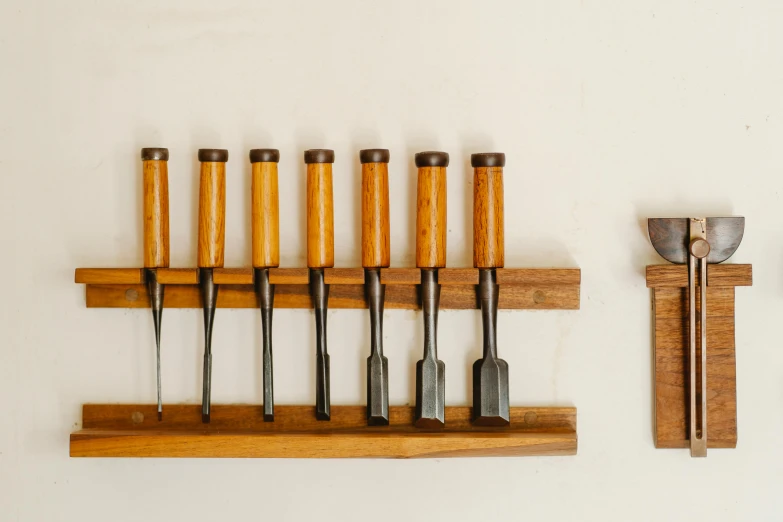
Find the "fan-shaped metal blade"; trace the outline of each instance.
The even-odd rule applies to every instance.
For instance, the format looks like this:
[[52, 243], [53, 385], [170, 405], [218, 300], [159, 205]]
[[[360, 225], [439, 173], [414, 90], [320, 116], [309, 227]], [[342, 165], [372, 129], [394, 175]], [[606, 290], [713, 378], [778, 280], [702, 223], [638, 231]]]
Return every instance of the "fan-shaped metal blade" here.
[[[678, 264], [686, 264], [688, 259], [688, 251], [690, 240], [689, 218], [649, 218], [648, 223], [648, 231], [651, 242], [657, 252], [668, 261]], [[745, 217], [712, 217], [706, 218], [707, 226], [707, 240], [712, 248], [707, 258], [707, 263], [721, 263], [733, 255], [741, 242], [744, 233]]]

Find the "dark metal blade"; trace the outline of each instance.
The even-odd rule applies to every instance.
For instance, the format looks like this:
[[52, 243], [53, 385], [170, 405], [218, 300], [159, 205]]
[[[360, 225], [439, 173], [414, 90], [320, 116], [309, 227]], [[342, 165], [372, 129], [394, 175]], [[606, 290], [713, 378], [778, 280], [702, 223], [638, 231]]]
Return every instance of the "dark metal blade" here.
[[497, 356], [497, 340], [496, 336], [499, 287], [496, 283], [496, 269], [480, 269], [479, 274], [479, 289], [483, 328], [483, 358], [476, 361], [473, 367], [473, 421], [475, 425], [494, 426], [504, 426], [510, 424], [509, 391], [509, 381], [508, 364]]
[[421, 288], [421, 295], [424, 323], [424, 358], [416, 363], [416, 394], [415, 423], [416, 427], [432, 429], [445, 427], [445, 363], [437, 359], [437, 324], [440, 294], [440, 286], [437, 282], [437, 269], [422, 269]]
[[316, 323], [316, 419], [321, 420], [330, 420], [330, 369], [329, 356], [327, 352], [327, 331], [326, 327], [328, 304], [329, 285], [324, 284], [324, 269], [310, 269], [310, 288], [313, 301]]
[[[649, 218], [648, 223], [648, 231], [650, 239], [655, 249], [664, 259], [677, 264], [686, 264], [689, 256], [690, 234], [689, 218]], [[707, 259], [707, 263], [720, 263], [726, 260], [734, 254], [741, 242], [744, 234], [745, 217], [713, 217], [706, 219], [707, 239], [711, 249]]]
[[385, 292], [385, 286], [380, 281], [380, 269], [367, 269], [365, 273], [366, 281], [366, 290], [371, 322], [371, 353], [367, 360], [367, 425], [389, 425], [388, 377], [388, 360], [383, 355], [383, 316]]
[[213, 268], [200, 268], [199, 272], [200, 286], [202, 301], [204, 318], [205, 340], [203, 377], [202, 412], [202, 423], [210, 423], [211, 380], [212, 358], [211, 348], [212, 332], [218, 292], [218, 286], [213, 282]]
[[161, 374], [161, 360], [160, 345], [162, 320], [162, 316], [164, 297], [164, 285], [160, 284], [157, 279], [157, 273], [155, 269], [146, 269], [146, 276], [150, 303], [154, 324], [156, 344], [157, 380], [158, 420], [162, 420], [162, 397]]
[[264, 420], [268, 422], [274, 421], [273, 367], [272, 346], [272, 322], [275, 286], [269, 283], [269, 268], [256, 269], [254, 278], [256, 291], [259, 301], [262, 319], [263, 353], [263, 384], [264, 406]]

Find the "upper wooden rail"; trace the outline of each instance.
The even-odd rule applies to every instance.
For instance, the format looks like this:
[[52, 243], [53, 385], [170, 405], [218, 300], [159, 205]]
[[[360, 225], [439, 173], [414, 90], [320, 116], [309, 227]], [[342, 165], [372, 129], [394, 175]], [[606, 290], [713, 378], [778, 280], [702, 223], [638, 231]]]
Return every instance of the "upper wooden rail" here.
[[[718, 287], [752, 286], [752, 264], [709, 264], [707, 270], [707, 285]], [[666, 287], [688, 287], [688, 270], [686, 265], [666, 264], [668, 265], [648, 265], [646, 271], [647, 287], [651, 288]]]
[[[546, 268], [497, 268], [497, 284], [528, 285], [533, 284], [560, 286], [581, 285], [581, 270], [577, 268], [566, 269]], [[75, 284], [141, 284], [145, 283], [143, 268], [76, 268], [75, 273]], [[478, 268], [443, 268], [438, 270], [438, 282], [442, 285], [478, 285]], [[421, 269], [416, 268], [382, 268], [381, 273], [382, 283], [390, 285], [398, 284], [407, 285], [420, 284]], [[214, 283], [222, 284], [253, 285], [253, 268], [215, 268], [214, 273]], [[198, 268], [160, 268], [158, 272], [158, 280], [165, 284], [198, 284]], [[270, 284], [309, 284], [309, 272], [307, 268], [270, 268]], [[325, 279], [327, 284], [364, 284], [364, 268], [326, 268]], [[675, 265], [648, 266], [648, 278], [651, 269], [671, 267], [678, 268]], [[726, 265], [733, 266], [751, 267], [749, 265]]]
[[[531, 269], [497, 268], [497, 281], [501, 286], [499, 305], [500, 309], [579, 309], [581, 273], [579, 269]], [[145, 308], [149, 306], [144, 285], [144, 271], [138, 268], [110, 269], [81, 268], [76, 270], [75, 282], [87, 285], [87, 307]], [[446, 268], [438, 270], [438, 280], [442, 286], [441, 309], [475, 309], [479, 307], [477, 292], [478, 270], [470, 268]], [[254, 274], [252, 268], [214, 268], [214, 282], [223, 286], [219, 294], [217, 306], [223, 308], [254, 308], [258, 305], [253, 286]], [[329, 299], [329, 308], [363, 308], [367, 306], [364, 293], [364, 268], [325, 268], [326, 283], [333, 285]], [[275, 308], [310, 308], [311, 304], [308, 285], [309, 273], [308, 268], [270, 268], [270, 282], [276, 286]], [[198, 286], [198, 269], [158, 268], [158, 281], [167, 285], [165, 304], [167, 308], [201, 308]], [[418, 285], [421, 273], [417, 268], [381, 268], [382, 283], [386, 284], [386, 308], [419, 309]]]

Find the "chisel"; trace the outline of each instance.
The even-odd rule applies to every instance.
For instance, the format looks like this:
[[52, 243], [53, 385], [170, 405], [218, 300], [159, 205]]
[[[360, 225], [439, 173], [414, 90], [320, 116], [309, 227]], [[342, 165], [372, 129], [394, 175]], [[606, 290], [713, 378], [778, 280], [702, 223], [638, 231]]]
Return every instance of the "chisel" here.
[[253, 149], [249, 153], [252, 173], [251, 187], [252, 197], [252, 220], [251, 224], [252, 246], [252, 261], [254, 269], [254, 282], [262, 317], [263, 353], [263, 379], [264, 421], [274, 421], [272, 338], [272, 316], [274, 301], [274, 285], [269, 284], [269, 268], [279, 267], [279, 216], [278, 173], [279, 151], [275, 149]]
[[421, 269], [421, 298], [424, 320], [424, 358], [416, 363], [416, 392], [415, 425], [421, 428], [439, 428], [445, 426], [445, 363], [437, 359], [437, 324], [440, 293], [440, 286], [437, 281], [437, 269], [446, 266], [446, 218], [447, 214], [446, 201], [446, 168], [449, 162], [449, 155], [444, 152], [424, 152], [415, 154], [415, 163], [418, 169], [416, 239], [416, 257], [417, 267]]
[[510, 421], [508, 364], [497, 356], [497, 338], [496, 334], [499, 288], [496, 282], [496, 268], [504, 267], [504, 213], [503, 170], [506, 156], [502, 153], [482, 153], [471, 155], [471, 164], [474, 169], [474, 246], [473, 253], [474, 267], [479, 269], [479, 289], [483, 331], [483, 358], [476, 361], [473, 366], [473, 421], [475, 425], [494, 426], [508, 425]]
[[313, 302], [316, 324], [316, 419], [321, 420], [330, 420], [330, 375], [329, 356], [327, 352], [327, 312], [329, 287], [324, 280], [324, 268], [334, 267], [333, 200], [332, 177], [332, 165], [334, 161], [334, 151], [326, 149], [305, 150], [304, 157], [307, 174], [307, 261], [310, 272], [310, 290]]
[[388, 149], [368, 149], [360, 151], [360, 161], [362, 165], [362, 265], [365, 270], [366, 294], [370, 312], [371, 330], [371, 348], [370, 355], [367, 359], [367, 425], [389, 425], [388, 375], [388, 360], [383, 354], [383, 316], [385, 288], [380, 279], [380, 269], [390, 267], [390, 236], [389, 213], [388, 172], [389, 153]]
[[161, 363], [160, 342], [164, 292], [164, 286], [158, 282], [156, 269], [169, 267], [170, 255], [168, 179], [167, 164], [169, 154], [167, 148], [142, 148], [141, 157], [143, 163], [144, 267], [155, 331], [157, 368], [158, 421], [162, 419]]
[[223, 267], [224, 261], [225, 233], [225, 164], [228, 160], [228, 151], [223, 149], [199, 149], [198, 158], [201, 163], [198, 224], [198, 253], [199, 281], [203, 306], [205, 337], [202, 408], [202, 423], [210, 423], [211, 376], [212, 362], [211, 344], [213, 323], [219, 287], [213, 281], [213, 269]]

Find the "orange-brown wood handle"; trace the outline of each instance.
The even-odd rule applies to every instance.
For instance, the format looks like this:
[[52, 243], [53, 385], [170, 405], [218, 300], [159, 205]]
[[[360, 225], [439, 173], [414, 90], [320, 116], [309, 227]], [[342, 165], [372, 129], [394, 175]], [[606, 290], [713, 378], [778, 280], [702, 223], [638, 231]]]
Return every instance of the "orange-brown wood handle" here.
[[474, 268], [496, 268], [504, 266], [504, 204], [503, 181], [503, 166], [506, 160], [502, 154], [474, 154], [471, 159], [474, 167], [474, 247], [473, 252]]
[[170, 237], [169, 214], [168, 177], [167, 165], [168, 157], [168, 150], [161, 148], [146, 148], [142, 150], [143, 172], [143, 207], [144, 223], [143, 228], [144, 240], [144, 267], [153, 268], [169, 267], [170, 261]]
[[225, 163], [228, 159], [227, 151], [220, 149], [201, 149], [198, 154], [201, 162], [200, 177], [199, 213], [198, 244], [198, 267], [203, 268], [223, 267], [224, 262], [225, 238]]
[[390, 267], [390, 234], [388, 172], [389, 151], [385, 149], [370, 149], [360, 151], [360, 158], [362, 162], [362, 266], [367, 268]]
[[[417, 206], [416, 245], [416, 263], [418, 268], [438, 268], [446, 266], [446, 241], [447, 229], [446, 168], [448, 164], [448, 155], [444, 153], [420, 153], [415, 156], [418, 169]], [[444, 161], [440, 155], [446, 156]], [[429, 155], [439, 155], [435, 157]]]
[[333, 151], [320, 149], [305, 151], [305, 159], [307, 167], [307, 263], [309, 268], [325, 268], [334, 266], [334, 234], [332, 168], [334, 157]]
[[279, 207], [278, 184], [278, 170], [279, 152], [275, 149], [255, 149], [250, 152], [252, 179], [252, 220], [251, 224], [252, 246], [252, 265], [257, 268], [279, 267]]

